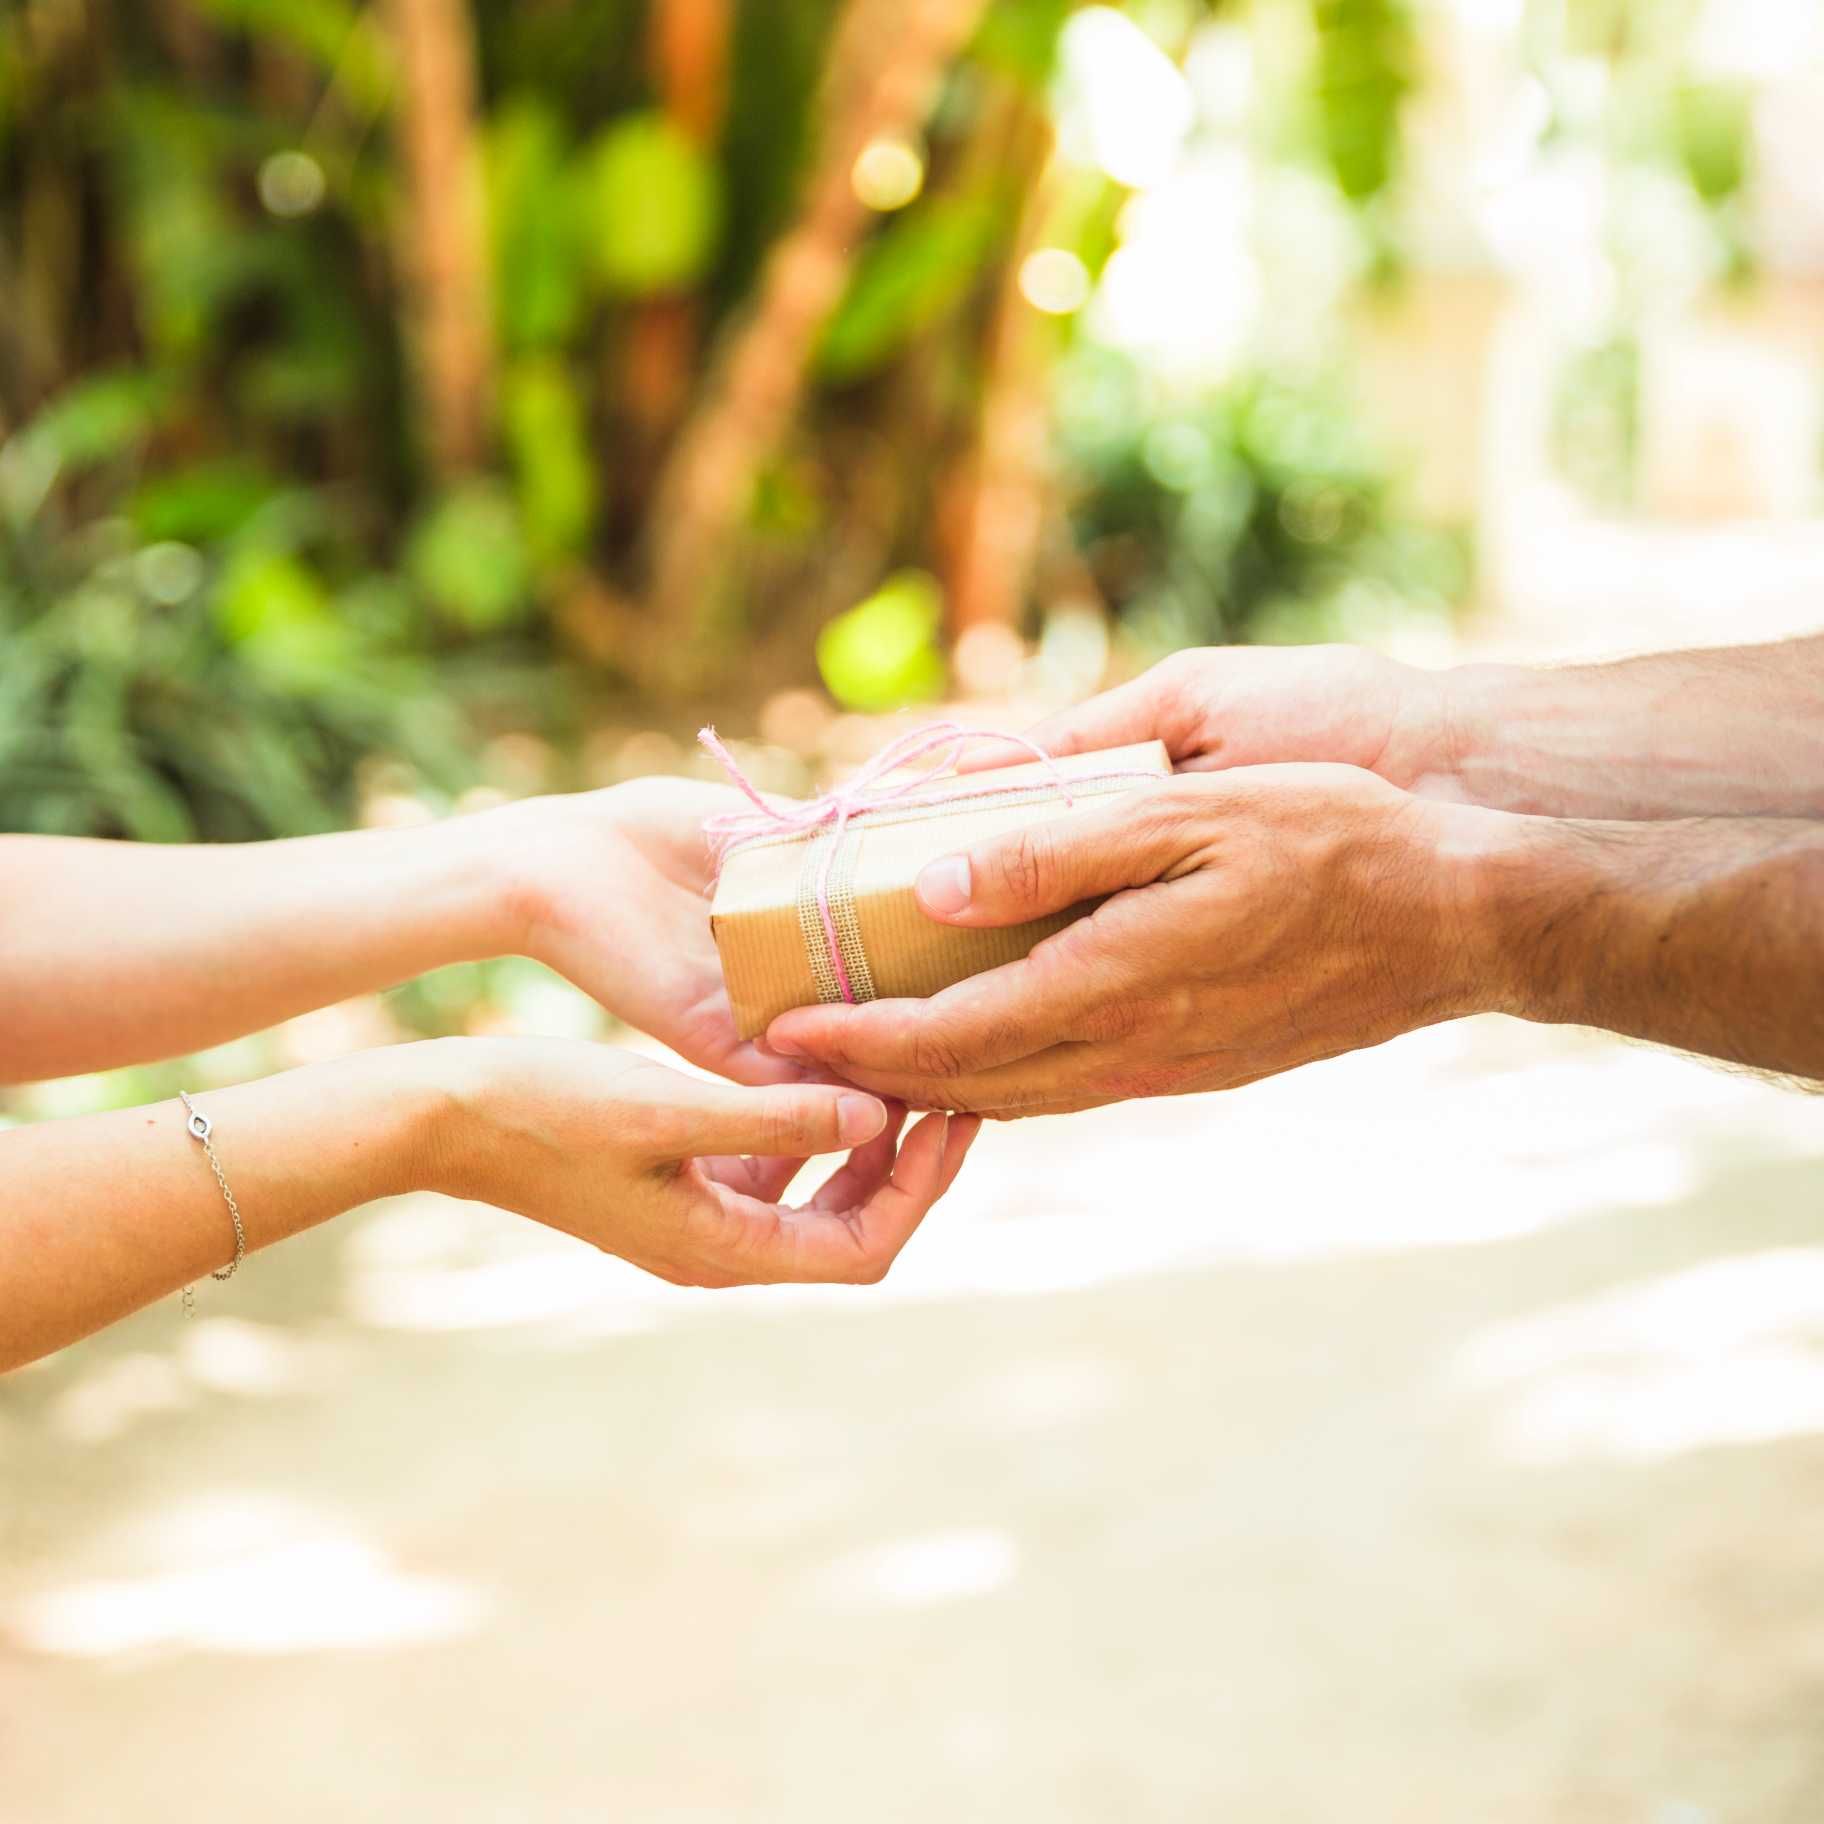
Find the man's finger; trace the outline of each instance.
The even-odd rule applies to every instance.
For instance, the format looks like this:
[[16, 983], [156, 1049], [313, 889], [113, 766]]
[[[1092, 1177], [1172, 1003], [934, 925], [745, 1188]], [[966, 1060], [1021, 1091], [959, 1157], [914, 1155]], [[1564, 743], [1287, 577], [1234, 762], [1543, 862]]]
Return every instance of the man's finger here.
[[[1202, 733], [1197, 703], [1178, 683], [1179, 674], [1167, 660], [1139, 677], [1047, 718], [1027, 731], [1027, 739], [1057, 758], [1160, 739], [1175, 760], [1194, 750]], [[983, 746], [966, 752], [958, 770], [969, 772], [1020, 763], [1031, 756], [1014, 746]]]
[[919, 874], [916, 891], [921, 911], [940, 922], [972, 926], [1003, 926], [1031, 921], [1122, 889], [1152, 883], [1184, 856], [1193, 793], [1207, 789], [1204, 781], [1187, 779], [1136, 792], [1105, 808], [1050, 818], [933, 862]]
[[652, 1148], [657, 1159], [678, 1159], [729, 1154], [795, 1158], [851, 1150], [865, 1145], [887, 1127], [888, 1109], [876, 1097], [850, 1089], [811, 1085], [743, 1088], [679, 1078], [663, 1103], [649, 1110]]
[[[1098, 936], [1094, 922], [1107, 916], [1102, 911], [1039, 945], [1030, 956], [972, 977], [925, 1000], [890, 999], [853, 1006], [824, 1005], [796, 1009], [780, 1016], [769, 1029], [768, 1043], [790, 1056], [815, 1059], [850, 1083], [895, 1076], [940, 1088], [1073, 1040], [1124, 1038], [1149, 1011], [1138, 994], [1123, 991], [1117, 975], [1125, 959]], [[949, 1106], [940, 1094], [925, 1105]]]

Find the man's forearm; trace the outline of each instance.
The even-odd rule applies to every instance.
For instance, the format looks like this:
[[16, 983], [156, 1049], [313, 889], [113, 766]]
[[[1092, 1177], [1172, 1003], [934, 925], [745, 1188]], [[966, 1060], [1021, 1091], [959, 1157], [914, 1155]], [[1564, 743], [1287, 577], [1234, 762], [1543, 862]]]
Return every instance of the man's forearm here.
[[1540, 1022], [1594, 1026], [1765, 1070], [1824, 1082], [1824, 825], [1803, 820], [1709, 819], [1646, 823], [1600, 822], [1495, 816], [1481, 868], [1485, 968], [1496, 1007]]
[[1472, 665], [1446, 675], [1443, 737], [1456, 783], [1472, 803], [1542, 816], [1643, 819], [1714, 815], [1774, 817], [1824, 816], [1824, 637], [1765, 646], [1659, 655], [1598, 666], [1548, 669]]
[[0, 1081], [32, 1080], [171, 1056], [203, 1048], [348, 996], [389, 986], [434, 967], [497, 953], [513, 943], [512, 914], [484, 817], [417, 828], [222, 847], [173, 847], [0, 835]]

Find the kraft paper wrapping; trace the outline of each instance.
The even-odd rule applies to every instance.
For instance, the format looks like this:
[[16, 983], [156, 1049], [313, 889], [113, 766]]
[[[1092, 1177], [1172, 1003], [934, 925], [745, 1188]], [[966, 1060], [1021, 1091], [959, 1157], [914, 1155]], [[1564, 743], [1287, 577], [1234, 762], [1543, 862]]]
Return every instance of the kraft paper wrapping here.
[[[858, 817], [843, 834], [831, 874], [831, 902], [855, 999], [926, 997], [971, 976], [1025, 956], [1037, 943], [1092, 910], [1093, 901], [1031, 923], [996, 929], [964, 929], [931, 921], [918, 909], [913, 883], [928, 862], [1032, 823], [1102, 810], [1113, 798], [1144, 788], [1144, 779], [1097, 779], [1097, 775], [1143, 773], [1164, 779], [1173, 770], [1162, 742], [1154, 742], [1058, 760], [1055, 769], [1071, 782], [1074, 804], [1064, 802], [1048, 769], [1036, 762], [968, 776], [954, 783], [974, 794], [992, 787], [996, 795], [950, 806], [874, 810]], [[831, 836], [821, 832], [760, 838], [735, 847], [724, 860], [713, 901], [712, 923], [739, 1035], [751, 1039], [787, 1009], [841, 999], [816, 903], [816, 883]]]

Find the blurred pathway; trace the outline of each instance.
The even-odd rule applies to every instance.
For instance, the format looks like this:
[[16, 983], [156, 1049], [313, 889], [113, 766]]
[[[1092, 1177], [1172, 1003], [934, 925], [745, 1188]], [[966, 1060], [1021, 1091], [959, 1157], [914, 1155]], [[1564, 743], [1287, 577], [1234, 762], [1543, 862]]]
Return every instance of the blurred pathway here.
[[1452, 1026], [1236, 1094], [998, 1130], [887, 1285], [871, 1292], [676, 1293], [490, 1211], [407, 1199], [264, 1258], [187, 1331], [164, 1309], [0, 1385], [0, 1815], [9, 1824], [581, 1820], [1358, 1820], [1365, 1824], [1797, 1824], [1818, 1818], [1824, 1754], [1824, 1102], [1643, 1050], [1493, 1021]]

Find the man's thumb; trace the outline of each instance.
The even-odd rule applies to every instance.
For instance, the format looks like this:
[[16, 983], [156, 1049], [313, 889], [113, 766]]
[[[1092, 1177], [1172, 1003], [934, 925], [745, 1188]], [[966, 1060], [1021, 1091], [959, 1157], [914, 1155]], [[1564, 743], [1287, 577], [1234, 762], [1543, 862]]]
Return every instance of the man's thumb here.
[[1005, 926], [1038, 919], [1082, 902], [1155, 880], [1177, 857], [1169, 834], [1173, 821], [1155, 815], [1151, 791], [1092, 814], [1066, 814], [927, 864], [916, 881], [919, 906], [928, 916], [946, 923], [975, 926]]

